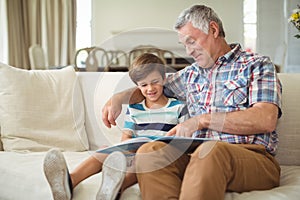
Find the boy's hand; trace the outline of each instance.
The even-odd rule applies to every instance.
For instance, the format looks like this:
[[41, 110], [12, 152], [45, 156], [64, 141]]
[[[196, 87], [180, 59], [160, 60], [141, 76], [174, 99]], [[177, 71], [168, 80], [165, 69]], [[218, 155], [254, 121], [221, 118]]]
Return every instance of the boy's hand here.
[[115, 94], [107, 101], [102, 110], [102, 120], [105, 125], [109, 128], [111, 128], [111, 125], [115, 126], [116, 125], [116, 121], [115, 121], [120, 114], [122, 110], [122, 104], [130, 104], [137, 103], [143, 100], [144, 98], [140, 91], [137, 87], [134, 87], [121, 92]]

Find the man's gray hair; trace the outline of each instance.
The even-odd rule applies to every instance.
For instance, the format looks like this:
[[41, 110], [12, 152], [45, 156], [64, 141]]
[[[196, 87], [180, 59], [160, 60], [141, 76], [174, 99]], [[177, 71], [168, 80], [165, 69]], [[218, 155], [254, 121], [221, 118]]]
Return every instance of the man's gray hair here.
[[219, 36], [224, 37], [225, 37], [225, 34], [221, 20], [214, 11], [214, 10], [206, 6], [202, 5], [195, 5], [182, 11], [177, 20], [175, 24], [174, 29], [177, 30], [179, 29], [186, 24], [186, 23], [191, 22], [194, 27], [199, 29], [205, 33], [208, 34], [209, 28], [209, 24], [212, 20], [213, 21], [217, 23], [219, 27]]

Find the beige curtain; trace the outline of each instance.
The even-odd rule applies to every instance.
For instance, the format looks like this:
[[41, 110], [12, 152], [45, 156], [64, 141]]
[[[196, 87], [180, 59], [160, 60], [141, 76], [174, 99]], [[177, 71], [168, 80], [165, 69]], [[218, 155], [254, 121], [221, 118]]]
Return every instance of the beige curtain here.
[[73, 64], [75, 52], [76, 32], [76, 0], [7, 0], [8, 34], [9, 64], [21, 68], [30, 69], [28, 50], [31, 45], [38, 44], [42, 46], [46, 56], [46, 63], [51, 66], [64, 66]]

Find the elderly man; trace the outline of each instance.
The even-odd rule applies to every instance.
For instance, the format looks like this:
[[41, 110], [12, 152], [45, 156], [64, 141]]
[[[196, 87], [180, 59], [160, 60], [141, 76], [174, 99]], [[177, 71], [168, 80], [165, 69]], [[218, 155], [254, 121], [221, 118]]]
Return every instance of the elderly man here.
[[[171, 146], [160, 142], [154, 142], [143, 145], [137, 152], [144, 156], [137, 157], [136, 166], [139, 171], [138, 179], [143, 199], [188, 199], [218, 200], [224, 199], [225, 191], [245, 192], [245, 191], [270, 189], [279, 185], [280, 173], [280, 168], [274, 157], [278, 143], [278, 136], [275, 130], [278, 118], [281, 114], [280, 104], [281, 98], [281, 85], [276, 75], [275, 67], [268, 57], [242, 51], [240, 44], [228, 44], [225, 39], [225, 34], [221, 20], [211, 8], [203, 5], [194, 5], [181, 13], [177, 20], [175, 27], [179, 37], [179, 41], [185, 46], [187, 53], [195, 59], [195, 63], [169, 76], [165, 85], [167, 94], [186, 101], [191, 118], [171, 129], [167, 135], [191, 137], [210, 138], [214, 140], [201, 144], [192, 154], [186, 154]], [[114, 95], [107, 103], [102, 110], [104, 123], [109, 127], [115, 124], [115, 120], [120, 112], [121, 104], [127, 101], [137, 102], [141, 100], [141, 96], [135, 88]], [[147, 155], [152, 158], [146, 160]]]

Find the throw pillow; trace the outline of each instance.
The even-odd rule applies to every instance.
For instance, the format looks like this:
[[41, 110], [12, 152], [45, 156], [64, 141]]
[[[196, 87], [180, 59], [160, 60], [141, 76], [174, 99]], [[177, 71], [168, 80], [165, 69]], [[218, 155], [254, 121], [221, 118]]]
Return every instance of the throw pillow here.
[[57, 70], [26, 70], [13, 67], [0, 63], [0, 116], [1, 138], [4, 151], [46, 151], [52, 148], [59, 148], [63, 151], [82, 151], [88, 149], [88, 142], [84, 124], [85, 120], [84, 108], [81, 91], [75, 71], [72, 66]]

